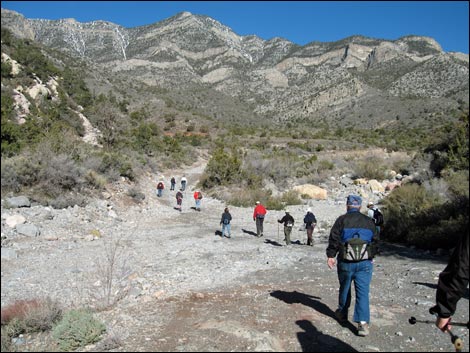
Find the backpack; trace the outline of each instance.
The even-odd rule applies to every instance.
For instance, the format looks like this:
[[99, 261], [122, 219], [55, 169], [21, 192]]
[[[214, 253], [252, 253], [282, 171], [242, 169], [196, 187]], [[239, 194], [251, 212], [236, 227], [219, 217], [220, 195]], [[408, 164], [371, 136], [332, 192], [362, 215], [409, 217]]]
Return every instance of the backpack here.
[[197, 197], [199, 200], [203, 198], [202, 194], [203, 193], [199, 192]]
[[312, 226], [312, 223], [317, 223], [316, 216], [315, 218], [314, 214], [309, 212], [304, 218], [304, 222], [308, 228]]
[[374, 234], [372, 230], [368, 229], [358, 228], [348, 228], [343, 230], [343, 233], [341, 239], [343, 243], [343, 258], [344, 260], [356, 262], [359, 261], [373, 258], [375, 254], [375, 247], [371, 245], [372, 239]]
[[376, 209], [372, 210], [374, 211], [374, 215], [373, 216], [374, 222], [376, 226], [380, 226], [383, 225], [384, 221], [384, 218], [382, 213], [376, 208]]

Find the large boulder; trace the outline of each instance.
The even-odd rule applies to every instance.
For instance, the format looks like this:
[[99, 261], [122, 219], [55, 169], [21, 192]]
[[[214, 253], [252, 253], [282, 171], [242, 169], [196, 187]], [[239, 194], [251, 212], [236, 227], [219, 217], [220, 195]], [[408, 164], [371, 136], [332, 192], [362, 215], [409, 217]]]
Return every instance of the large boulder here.
[[17, 197], [12, 197], [7, 199], [7, 205], [13, 208], [27, 207], [31, 207], [31, 203], [27, 196], [19, 196]]
[[381, 183], [374, 179], [370, 179], [372, 180], [369, 180], [368, 184], [370, 188], [370, 190], [374, 193], [384, 192], [385, 190], [384, 186]]
[[297, 191], [299, 194], [304, 195], [304, 194], [308, 196], [309, 198], [319, 200], [326, 200], [327, 198], [327, 190], [324, 189], [312, 184], [302, 184], [304, 185], [299, 185], [294, 187], [293, 190]]

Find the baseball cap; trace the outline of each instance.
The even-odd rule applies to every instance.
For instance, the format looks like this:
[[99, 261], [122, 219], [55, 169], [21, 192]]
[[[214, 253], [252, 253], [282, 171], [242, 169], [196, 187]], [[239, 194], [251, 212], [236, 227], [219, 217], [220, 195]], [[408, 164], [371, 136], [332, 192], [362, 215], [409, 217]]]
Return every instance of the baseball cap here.
[[354, 195], [349, 195], [347, 198], [347, 205], [354, 207], [360, 207], [362, 204], [362, 199], [360, 196]]

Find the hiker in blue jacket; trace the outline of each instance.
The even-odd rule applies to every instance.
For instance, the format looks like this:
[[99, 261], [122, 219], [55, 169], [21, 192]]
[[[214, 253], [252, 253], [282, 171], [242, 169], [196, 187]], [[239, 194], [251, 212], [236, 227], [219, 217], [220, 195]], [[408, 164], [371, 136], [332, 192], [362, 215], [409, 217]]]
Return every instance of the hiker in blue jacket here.
[[340, 324], [347, 321], [349, 307], [351, 303], [351, 286], [354, 281], [356, 298], [353, 321], [358, 323], [358, 336], [367, 336], [369, 332], [370, 314], [369, 297], [369, 292], [373, 269], [372, 259], [374, 255], [376, 228], [373, 220], [360, 212], [362, 201], [361, 197], [350, 194], [347, 198], [347, 212], [336, 220], [330, 232], [329, 241], [326, 251], [328, 265], [331, 270], [337, 263], [337, 270], [340, 286], [338, 307], [335, 314]]
[[231, 225], [230, 223], [232, 219], [232, 217], [229, 211], [228, 207], [227, 206], [224, 210], [224, 212], [221, 217], [220, 225], [222, 225], [222, 230], [221, 235], [222, 237], [225, 236], [228, 238], [232, 237], [231, 236]]

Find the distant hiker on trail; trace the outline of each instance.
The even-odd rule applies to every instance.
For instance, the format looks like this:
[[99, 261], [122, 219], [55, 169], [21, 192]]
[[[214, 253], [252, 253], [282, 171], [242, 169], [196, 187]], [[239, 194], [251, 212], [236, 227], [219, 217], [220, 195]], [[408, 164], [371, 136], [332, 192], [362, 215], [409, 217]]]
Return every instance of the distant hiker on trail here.
[[186, 186], [187, 182], [187, 180], [185, 176], [184, 175], [181, 179], [181, 191], [185, 191]]
[[176, 209], [179, 209], [180, 213], [182, 210], [182, 203], [183, 195], [182, 191], [184, 190], [180, 189], [176, 194], [176, 196], [177, 204]]
[[267, 212], [267, 211], [264, 206], [259, 202], [261, 201], [256, 201], [256, 205], [254, 209], [253, 218], [254, 221], [256, 221], [257, 234], [258, 238], [263, 236], [263, 225], [265, 216]]
[[160, 197], [161, 197], [164, 189], [164, 185], [163, 181], [160, 180], [157, 185], [157, 196]]
[[193, 195], [195, 202], [195, 207], [197, 211], [200, 211], [201, 209], [201, 201], [203, 197], [201, 192], [198, 190], [196, 190]]
[[378, 238], [380, 235], [381, 227], [383, 224], [383, 216], [380, 210], [375, 206], [373, 202], [368, 202], [367, 206], [368, 210], [368, 216], [373, 219], [376, 227], [376, 231]]
[[232, 237], [231, 236], [231, 225], [230, 223], [232, 219], [231, 213], [230, 215], [229, 210], [227, 207], [224, 209], [224, 213], [223, 213], [221, 218], [220, 225], [222, 225], [222, 235], [220, 236], [225, 236], [228, 238]]
[[175, 188], [176, 182], [175, 177], [172, 177], [170, 181], [171, 185], [170, 189], [171, 191], [175, 190]]
[[370, 314], [369, 295], [370, 284], [372, 279], [373, 265], [372, 260], [375, 254], [375, 225], [372, 219], [360, 212], [362, 201], [361, 197], [350, 194], [347, 198], [347, 213], [337, 218], [330, 232], [329, 241], [326, 251], [328, 268], [332, 269], [336, 264], [336, 254], [337, 256], [337, 272], [340, 285], [339, 292], [339, 302], [335, 315], [340, 323], [346, 322], [348, 317], [348, 310], [351, 303], [351, 293], [352, 281], [354, 283], [356, 298], [353, 321], [358, 323], [357, 335], [366, 337], [369, 333]]
[[304, 218], [304, 222], [307, 233], [307, 244], [308, 246], [312, 246], [314, 245], [313, 238], [313, 232], [317, 222], [316, 218], [311, 209], [312, 208], [307, 208], [307, 213]]
[[294, 223], [295, 222], [293, 217], [291, 216], [289, 211], [285, 209], [285, 214], [282, 219], [278, 220], [279, 223], [284, 223], [284, 233], [285, 237], [286, 245], [290, 245], [291, 243], [290, 237]]
[[[453, 252], [445, 269], [440, 273], [436, 293], [436, 305], [430, 310], [437, 315], [436, 326], [440, 329], [445, 332], [452, 329], [451, 317], [455, 314], [457, 303], [464, 295], [467, 289], [469, 282], [469, 237], [468, 232], [462, 234], [459, 242]], [[467, 229], [468, 231], [468, 222]]]

